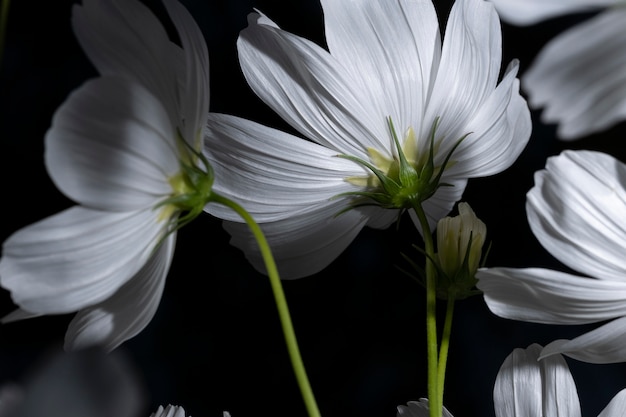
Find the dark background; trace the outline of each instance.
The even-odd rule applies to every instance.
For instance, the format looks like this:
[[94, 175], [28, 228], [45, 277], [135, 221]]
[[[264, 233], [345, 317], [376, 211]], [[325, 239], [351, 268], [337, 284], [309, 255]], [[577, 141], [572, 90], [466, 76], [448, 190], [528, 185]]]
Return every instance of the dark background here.
[[[230, 242], [219, 221], [205, 214], [180, 231], [175, 256], [160, 307], [150, 326], [119, 349], [130, 357], [148, 394], [145, 417], [160, 404], [180, 404], [193, 416], [219, 416], [226, 409], [235, 417], [266, 415], [295, 417], [306, 415], [291, 369], [267, 277], [255, 272]], [[421, 242], [410, 226], [397, 231], [393, 227], [386, 231], [364, 230], [351, 247], [323, 272], [300, 280], [283, 283], [308, 374], [323, 416], [395, 416], [397, 405], [426, 396], [424, 308], [424, 290], [394, 266], [404, 264], [399, 252], [414, 254], [410, 244]], [[78, 46], [70, 28], [71, 0], [44, 1], [12, 1], [5, 49], [0, 71], [0, 166], [2, 179], [0, 237], [4, 240], [17, 229], [73, 205], [50, 182], [43, 165], [43, 138], [55, 110], [73, 89], [97, 74]], [[626, 160], [623, 144], [625, 125], [569, 144], [556, 139], [554, 127], [540, 123], [537, 111], [533, 113], [534, 129], [529, 145], [514, 166], [498, 176], [470, 181], [464, 197], [488, 226], [488, 240], [494, 242], [487, 266], [538, 266], [564, 268], [540, 247], [528, 227], [524, 211], [525, 193], [533, 186], [533, 172], [544, 167], [545, 158], [567, 148], [601, 150]], [[444, 403], [456, 417], [493, 416], [492, 392], [494, 379], [503, 360], [515, 348], [579, 335], [585, 328], [535, 325], [504, 320], [491, 314], [480, 297], [457, 302]], [[246, 15], [256, 7], [285, 29], [324, 45], [322, 15], [318, 1], [182, 0], [204, 31], [211, 60], [211, 111], [240, 115], [284, 130], [291, 130], [249, 90], [238, 68], [235, 45], [238, 31], [246, 26]], [[47, 353], [60, 350], [65, 330], [71, 315], [38, 318], [0, 326], [0, 384], [23, 381], [27, 372]], [[597, 415], [618, 390], [626, 387], [625, 365], [591, 365], [568, 360], [579, 390], [584, 415]], [[504, 66], [513, 58], [520, 58], [522, 71], [529, 66], [540, 47], [555, 34], [589, 16], [579, 14], [520, 29], [503, 24]], [[0, 293], [0, 316], [14, 309], [6, 290]], [[440, 18], [445, 22], [451, 2], [437, 1]]]

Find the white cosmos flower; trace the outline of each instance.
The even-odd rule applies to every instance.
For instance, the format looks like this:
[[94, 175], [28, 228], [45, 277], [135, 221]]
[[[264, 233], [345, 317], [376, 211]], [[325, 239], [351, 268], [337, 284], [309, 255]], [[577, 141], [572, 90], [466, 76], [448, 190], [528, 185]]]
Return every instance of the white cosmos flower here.
[[563, 14], [586, 11], [602, 11], [595, 16], [561, 33], [545, 45], [522, 78], [522, 87], [528, 94], [530, 106], [543, 109], [542, 119], [545, 123], [558, 123], [557, 136], [564, 140], [573, 140], [607, 129], [626, 118], [626, 73], [623, 69], [626, 65], [626, 8], [616, 0], [492, 0], [503, 19], [517, 25], [526, 25]]
[[[279, 28], [261, 13], [252, 13], [238, 40], [239, 58], [244, 75], [254, 92], [306, 139], [228, 115], [210, 114], [208, 157], [221, 181], [215, 191], [240, 202], [261, 226], [271, 246], [283, 278], [296, 278], [316, 273], [333, 261], [352, 241], [364, 226], [386, 228], [398, 218], [399, 210], [365, 205], [335, 216], [354, 203], [354, 197], [343, 193], [376, 191], [380, 183], [365, 166], [337, 155], [365, 160], [391, 176], [398, 165], [398, 150], [389, 126], [390, 119], [405, 157], [418, 173], [427, 165], [433, 128], [433, 163], [437, 173], [458, 141], [462, 138], [440, 180], [452, 186], [440, 187], [423, 205], [432, 229], [462, 195], [468, 178], [492, 175], [510, 167], [527, 143], [531, 129], [529, 110], [519, 91], [516, 61], [507, 67], [500, 84], [501, 34], [498, 16], [490, 3], [479, 0], [459, 0], [452, 7], [442, 46], [437, 16], [431, 0], [322, 0], [327, 49]], [[259, 270], [264, 271], [262, 260], [250, 233], [237, 216], [216, 206], [207, 210], [224, 219], [234, 245], [242, 249]]]
[[12, 299], [20, 308], [5, 318], [5, 322], [39, 315], [78, 312], [69, 325], [65, 342], [66, 349], [76, 349], [96, 344], [110, 350], [140, 332], [152, 318], [158, 306], [174, 250], [179, 215], [195, 206], [196, 214], [203, 209], [197, 200], [211, 183], [202, 173], [194, 184], [189, 181], [189, 170], [200, 170], [197, 159], [208, 110], [208, 55], [202, 35], [189, 13], [175, 0], [165, 0], [164, 4], [180, 36], [182, 48], [169, 40], [164, 28], [150, 10], [138, 1], [85, 0], [82, 5], [74, 5], [72, 21], [78, 40], [102, 76], [87, 82], [71, 94], [56, 112], [45, 138], [45, 165], [55, 185], [78, 205], [17, 231], [4, 242], [0, 268], [0, 284], [11, 292]]
[[[493, 396], [495, 417], [555, 417], [559, 416], [576, 417], [581, 417], [581, 410], [576, 386], [567, 364], [562, 355], [555, 355], [539, 360], [542, 347], [537, 344], [533, 344], [526, 349], [515, 349], [504, 361], [496, 377]], [[428, 400], [421, 399], [398, 407], [397, 417], [429, 417]], [[597, 417], [623, 417], [626, 412], [626, 389], [619, 392]], [[442, 417], [453, 417], [450, 413], [444, 408]]]
[[572, 340], [556, 340], [545, 347], [542, 357], [559, 352], [580, 360], [595, 363], [626, 362], [626, 230], [626, 166], [607, 154], [589, 151], [565, 151], [559, 155], [549, 158], [545, 169], [535, 173], [535, 186], [528, 192], [526, 208], [530, 227], [541, 244], [555, 257], [564, 264], [587, 277], [541, 268], [496, 268], [478, 269], [478, 288], [484, 292], [484, 298], [491, 311], [501, 317], [532, 322], [567, 325], [606, 322], [599, 327]]

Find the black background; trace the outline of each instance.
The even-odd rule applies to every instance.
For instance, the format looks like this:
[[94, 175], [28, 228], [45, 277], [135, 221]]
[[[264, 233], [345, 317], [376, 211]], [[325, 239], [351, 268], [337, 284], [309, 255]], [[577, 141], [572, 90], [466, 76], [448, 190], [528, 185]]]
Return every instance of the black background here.
[[[266, 415], [295, 417], [306, 415], [290, 366], [268, 280], [253, 270], [229, 241], [218, 220], [204, 214], [180, 232], [175, 256], [159, 310], [148, 328], [119, 348], [131, 358], [147, 391], [146, 416], [160, 404], [180, 404], [193, 416], [219, 416], [226, 409], [235, 417]], [[424, 308], [424, 290], [394, 267], [403, 263], [400, 252], [412, 253], [411, 244], [420, 242], [410, 226], [397, 231], [393, 227], [386, 231], [364, 230], [355, 241], [330, 267], [317, 275], [283, 283], [300, 346], [322, 416], [395, 416], [397, 405], [426, 396]], [[6, 45], [0, 71], [0, 104], [1, 206], [0, 238], [4, 239], [17, 229], [73, 205], [50, 182], [43, 165], [43, 138], [55, 110], [73, 89], [97, 74], [78, 46], [70, 28], [71, 0], [41, 1], [14, 1], [10, 10]], [[626, 131], [624, 124], [576, 142], [564, 143], [555, 138], [555, 128], [539, 122], [539, 112], [533, 112], [534, 130], [529, 145], [514, 166], [498, 176], [470, 181], [464, 197], [488, 226], [488, 240], [494, 242], [487, 266], [541, 266], [565, 269], [540, 247], [527, 226], [524, 208], [525, 194], [533, 185], [533, 173], [544, 166], [546, 158], [568, 148], [601, 150], [626, 160], [623, 138]], [[444, 403], [456, 417], [493, 416], [492, 389], [497, 370], [512, 349], [536, 342], [544, 345], [557, 338], [571, 338], [592, 327], [564, 327], [536, 325], [503, 320], [490, 313], [480, 296], [457, 302]], [[183, 0], [206, 36], [211, 62], [211, 111], [235, 114], [286, 130], [292, 131], [248, 89], [238, 67], [235, 45], [237, 34], [246, 24], [246, 14], [257, 8], [285, 29], [324, 45], [323, 18], [318, 1]], [[42, 355], [59, 350], [71, 315], [38, 318], [0, 326], [0, 383], [20, 382]], [[584, 415], [597, 415], [618, 390], [626, 387], [625, 365], [591, 365], [568, 360], [579, 390]], [[513, 58], [520, 58], [522, 71], [529, 66], [538, 50], [548, 39], [589, 15], [574, 15], [519, 29], [503, 24], [504, 66]], [[0, 316], [14, 310], [8, 293], [2, 289]], [[441, 21], [445, 21], [451, 2], [437, 1]]]

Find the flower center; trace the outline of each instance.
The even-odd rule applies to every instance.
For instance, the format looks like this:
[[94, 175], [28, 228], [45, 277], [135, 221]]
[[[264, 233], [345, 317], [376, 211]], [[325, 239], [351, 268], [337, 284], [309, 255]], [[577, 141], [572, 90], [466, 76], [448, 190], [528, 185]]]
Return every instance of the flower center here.
[[430, 135], [428, 145], [425, 149], [419, 149], [418, 141], [413, 128], [409, 128], [406, 133], [402, 145], [399, 141], [392, 122], [389, 117], [389, 127], [395, 146], [396, 151], [391, 158], [373, 148], [368, 148], [369, 161], [346, 155], [340, 155], [370, 169], [371, 174], [363, 176], [347, 177], [346, 181], [364, 188], [364, 191], [345, 193], [356, 197], [349, 208], [365, 205], [378, 205], [384, 208], [406, 209], [414, 207], [432, 196], [440, 186], [445, 186], [440, 181], [443, 171], [453, 163], [450, 159], [452, 154], [458, 145], [465, 137], [461, 138], [448, 154], [442, 164], [435, 166], [434, 159], [442, 139], [434, 140], [438, 124], [438, 118], [434, 123]]

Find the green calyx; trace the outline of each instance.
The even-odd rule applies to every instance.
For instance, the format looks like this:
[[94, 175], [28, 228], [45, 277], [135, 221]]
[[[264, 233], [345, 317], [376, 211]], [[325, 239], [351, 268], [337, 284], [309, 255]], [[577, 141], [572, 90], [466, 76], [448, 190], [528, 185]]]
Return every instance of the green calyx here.
[[168, 179], [173, 191], [170, 197], [162, 201], [157, 207], [163, 210], [161, 217], [165, 217], [169, 223], [168, 228], [168, 233], [174, 232], [190, 222], [203, 212], [205, 205], [213, 199], [212, 187], [214, 182], [214, 173], [210, 164], [203, 154], [187, 146], [184, 160], [180, 162], [181, 171]]
[[[475, 214], [468, 203], [462, 202], [458, 204], [459, 216], [440, 218], [437, 227], [437, 252], [430, 256], [422, 249], [414, 245], [414, 248], [428, 258], [434, 266], [436, 273], [436, 298], [460, 300], [480, 293], [476, 288], [477, 279], [475, 277], [478, 268], [484, 266], [490, 248], [483, 254], [483, 248], [487, 232], [486, 226]], [[402, 256], [416, 269], [417, 275], [406, 273], [418, 281], [421, 285], [425, 285], [425, 271], [407, 255]]]
[[[431, 197], [439, 187], [450, 185], [440, 181], [445, 168], [448, 164], [455, 149], [467, 135], [459, 139], [447, 156], [441, 166], [435, 166], [434, 159], [436, 146], [435, 137], [439, 119], [437, 118], [430, 132], [428, 152], [419, 155], [415, 149], [416, 144], [413, 132], [410, 128], [404, 146], [400, 143], [391, 118], [388, 118], [389, 129], [398, 155], [390, 160], [374, 149], [368, 149], [372, 163], [351, 155], [337, 155], [341, 157], [356, 162], [371, 171], [371, 175], [366, 178], [359, 177], [346, 179], [352, 183], [364, 186], [365, 190], [345, 193], [336, 196], [355, 196], [354, 200], [343, 212], [358, 207], [368, 205], [376, 205], [384, 208], [405, 210], [412, 208]], [[415, 160], [407, 158], [406, 152], [407, 148], [419, 157]]]

